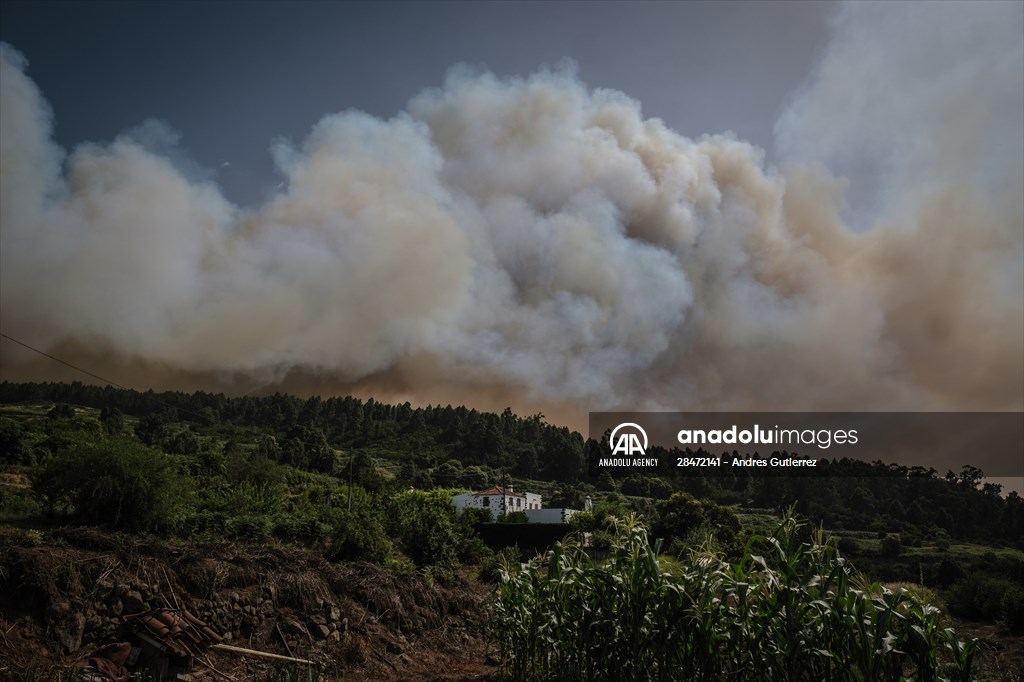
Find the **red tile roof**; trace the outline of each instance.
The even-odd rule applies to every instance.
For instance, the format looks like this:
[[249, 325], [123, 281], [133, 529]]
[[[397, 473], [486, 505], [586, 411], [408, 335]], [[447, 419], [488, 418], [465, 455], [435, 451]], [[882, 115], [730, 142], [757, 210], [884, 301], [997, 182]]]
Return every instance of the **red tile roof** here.
[[526, 498], [525, 494], [512, 492], [500, 487], [493, 487], [483, 491], [473, 493], [474, 496], [491, 495], [501, 495]]

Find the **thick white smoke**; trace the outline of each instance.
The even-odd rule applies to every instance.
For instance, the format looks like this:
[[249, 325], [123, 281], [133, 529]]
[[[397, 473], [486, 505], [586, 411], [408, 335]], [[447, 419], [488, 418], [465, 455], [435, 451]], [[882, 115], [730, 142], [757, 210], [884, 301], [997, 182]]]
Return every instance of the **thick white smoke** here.
[[[82, 145], [66, 158], [51, 142], [52, 115], [12, 49], [0, 53], [0, 275], [3, 330], [50, 349], [60, 344], [172, 371], [242, 375], [270, 384], [295, 371], [380, 386], [398, 384], [423, 397], [439, 384], [472, 390], [487, 387], [586, 408], [1021, 409], [1024, 404], [1024, 185], [1022, 4], [987, 5], [971, 13], [956, 5], [880, 7], [857, 4], [841, 12], [832, 42], [813, 77], [779, 123], [780, 150], [794, 163], [781, 171], [765, 167], [761, 149], [724, 135], [691, 140], [642, 115], [639, 103], [618, 92], [588, 89], [570, 71], [542, 72], [516, 80], [456, 68], [441, 88], [425, 91], [390, 121], [352, 112], [325, 116], [301, 145], [273, 148], [285, 187], [263, 205], [246, 210], [229, 204], [214, 185], [191, 179], [130, 134], [105, 145]], [[819, 163], [862, 169], [864, 157], [876, 164], [880, 185], [868, 229], [850, 229], [843, 222], [845, 184]], [[960, 52], [960, 59], [934, 58], [936, 40]]]
[[868, 224], [881, 218], [902, 219], [916, 212], [928, 197], [952, 187], [968, 187], [986, 201], [1021, 200], [1021, 151], [1024, 147], [1024, 126], [1020, 121], [1024, 105], [1024, 43], [1020, 4], [960, 2], [922, 3], [884, 3], [856, 2], [843, 5], [834, 20], [834, 37], [812, 76], [776, 125], [778, 148], [792, 162], [825, 164], [832, 173], [849, 173], [858, 179], [852, 193], [861, 200], [853, 217]]

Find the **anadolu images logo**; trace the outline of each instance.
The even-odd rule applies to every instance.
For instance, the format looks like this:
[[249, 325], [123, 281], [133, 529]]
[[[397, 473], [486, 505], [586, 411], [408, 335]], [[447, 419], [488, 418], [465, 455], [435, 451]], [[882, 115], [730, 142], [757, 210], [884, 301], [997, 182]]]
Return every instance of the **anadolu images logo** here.
[[[635, 455], [645, 455], [645, 451], [648, 446], [648, 438], [644, 429], [637, 424], [633, 423], [621, 423], [610, 434], [609, 441], [612, 446], [612, 455], [618, 454], [630, 456]], [[618, 438], [617, 436], [622, 429], [627, 429]]]

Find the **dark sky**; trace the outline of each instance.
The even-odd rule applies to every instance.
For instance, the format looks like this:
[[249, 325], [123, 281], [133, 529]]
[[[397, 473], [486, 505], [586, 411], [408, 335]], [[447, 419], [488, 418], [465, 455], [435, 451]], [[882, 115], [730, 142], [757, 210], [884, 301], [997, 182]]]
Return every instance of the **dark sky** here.
[[30, 61], [28, 72], [55, 110], [57, 142], [68, 150], [83, 141], [106, 141], [152, 117], [163, 120], [182, 135], [180, 143], [189, 156], [213, 174], [231, 201], [254, 204], [278, 183], [267, 148], [276, 137], [300, 140], [324, 114], [355, 108], [382, 117], [394, 116], [421, 89], [440, 85], [448, 68], [459, 62], [482, 66], [500, 75], [524, 75], [572, 59], [588, 86], [618, 89], [641, 101], [645, 115], [663, 118], [671, 128], [689, 136], [730, 131], [771, 151], [773, 126], [787, 99], [808, 75], [828, 38], [828, 21], [835, 9], [833, 3], [688, 3], [314, 2], [5, 2], [0, 5], [0, 39], [12, 45]]

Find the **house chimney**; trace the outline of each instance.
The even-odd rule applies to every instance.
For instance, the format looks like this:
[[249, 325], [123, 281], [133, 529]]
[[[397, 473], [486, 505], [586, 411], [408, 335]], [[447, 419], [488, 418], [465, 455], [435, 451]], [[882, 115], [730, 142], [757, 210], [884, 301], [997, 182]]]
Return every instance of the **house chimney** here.
[[514, 493], [514, 489], [512, 485], [508, 485], [507, 488], [507, 493], [511, 494]]

